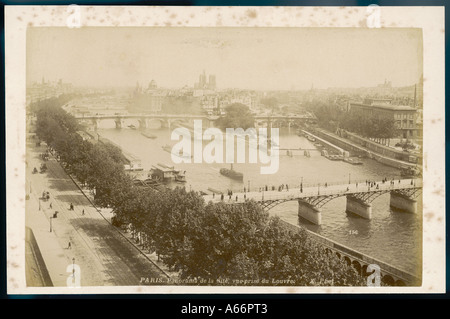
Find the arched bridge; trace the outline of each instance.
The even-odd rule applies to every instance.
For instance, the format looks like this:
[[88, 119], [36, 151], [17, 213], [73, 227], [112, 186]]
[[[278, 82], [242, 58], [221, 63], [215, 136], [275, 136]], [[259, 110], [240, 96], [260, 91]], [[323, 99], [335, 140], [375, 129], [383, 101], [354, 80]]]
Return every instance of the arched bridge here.
[[160, 122], [162, 127], [171, 127], [175, 124], [184, 125], [192, 125], [194, 120], [202, 120], [204, 127], [212, 127], [215, 122], [219, 116], [191, 115], [193, 114], [149, 114], [127, 113], [119, 113], [115, 114], [106, 114], [84, 115], [76, 115], [75, 118], [80, 122], [87, 122], [93, 125], [95, 130], [98, 128], [99, 124], [102, 120], [114, 120], [117, 129], [119, 129], [123, 127], [126, 120], [138, 120], [140, 130], [148, 127], [148, 122], [152, 120], [156, 120]]
[[[115, 114], [76, 115], [75, 118], [80, 122], [87, 122], [93, 125], [96, 130], [101, 120], [114, 120], [117, 129], [124, 127], [125, 120], [137, 120], [139, 124], [139, 128], [144, 129], [148, 126], [148, 122], [152, 120], [160, 121], [162, 127], [170, 127], [178, 122], [181, 125], [185, 124], [192, 125], [194, 119], [202, 119], [204, 127], [213, 127], [219, 116], [209, 115], [176, 114], [165, 114], [133, 113], [117, 113]], [[266, 125], [271, 126], [274, 124], [278, 126], [283, 123], [289, 126], [294, 123], [303, 122], [317, 119], [312, 115], [307, 114], [303, 115], [257, 115], [254, 117], [255, 123], [255, 127], [258, 127]]]
[[348, 183], [332, 185], [320, 185], [304, 187], [301, 184], [300, 187], [288, 189], [280, 191], [262, 189], [256, 192], [235, 193], [227, 196], [205, 195], [205, 200], [214, 202], [223, 201], [229, 204], [237, 204], [242, 203], [248, 200], [253, 200], [259, 203], [264, 209], [268, 210], [281, 203], [289, 201], [298, 201], [299, 205], [299, 215], [313, 223], [319, 225], [321, 224], [321, 207], [332, 200], [344, 196], [347, 198], [347, 211], [368, 219], [372, 219], [372, 208], [371, 204], [373, 200], [382, 195], [388, 193], [391, 195], [390, 203], [392, 207], [402, 210], [414, 213], [417, 211], [417, 203], [416, 198], [421, 194], [422, 186], [422, 180], [402, 179], [403, 180], [368, 182], [370, 183]]

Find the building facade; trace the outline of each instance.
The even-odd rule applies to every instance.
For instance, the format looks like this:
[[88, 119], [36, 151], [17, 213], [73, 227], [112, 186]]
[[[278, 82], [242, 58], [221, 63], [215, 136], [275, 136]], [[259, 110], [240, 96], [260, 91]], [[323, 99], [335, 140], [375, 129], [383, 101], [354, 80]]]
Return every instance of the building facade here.
[[368, 117], [372, 116], [374, 117], [394, 120], [398, 133], [398, 138], [421, 138], [421, 129], [417, 122], [417, 109], [410, 106], [402, 105], [393, 105], [389, 99], [365, 99], [362, 103], [358, 102], [353, 102], [349, 103], [349, 112], [360, 114]]

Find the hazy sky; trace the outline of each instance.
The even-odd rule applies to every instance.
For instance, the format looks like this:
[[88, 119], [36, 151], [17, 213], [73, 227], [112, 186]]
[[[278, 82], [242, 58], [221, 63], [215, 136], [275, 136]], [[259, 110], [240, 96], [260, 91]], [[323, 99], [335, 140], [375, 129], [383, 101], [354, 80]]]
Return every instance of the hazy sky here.
[[97, 27], [74, 29], [52, 27], [48, 28], [30, 27], [27, 33], [27, 82], [58, 79], [78, 85], [134, 86], [137, 81], [146, 86], [153, 78], [160, 87], [172, 87], [193, 86], [200, 73], [215, 74], [218, 88], [274, 89], [309, 89], [313, 84], [315, 88], [374, 86], [388, 80], [395, 86], [411, 85], [417, 82], [422, 73], [422, 32], [418, 29], [297, 28], [197, 28], [175, 27]]

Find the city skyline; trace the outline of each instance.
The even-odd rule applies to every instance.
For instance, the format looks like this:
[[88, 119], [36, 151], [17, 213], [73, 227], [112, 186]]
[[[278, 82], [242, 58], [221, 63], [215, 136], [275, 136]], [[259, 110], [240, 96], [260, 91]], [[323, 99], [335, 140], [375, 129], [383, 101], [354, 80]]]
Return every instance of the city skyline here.
[[388, 79], [394, 87], [407, 86], [417, 83], [422, 73], [422, 34], [420, 29], [395, 29], [373, 30], [322, 28], [204, 28], [93, 28], [71, 29], [53, 27], [49, 28], [29, 28], [27, 35], [27, 83], [40, 82], [43, 77], [72, 83], [77, 86], [132, 86], [137, 82], [145, 84], [155, 79], [159, 87], [172, 88], [193, 87], [202, 71], [216, 75], [218, 89], [237, 88], [257, 90], [320, 89], [343, 87], [354, 88], [376, 86]]

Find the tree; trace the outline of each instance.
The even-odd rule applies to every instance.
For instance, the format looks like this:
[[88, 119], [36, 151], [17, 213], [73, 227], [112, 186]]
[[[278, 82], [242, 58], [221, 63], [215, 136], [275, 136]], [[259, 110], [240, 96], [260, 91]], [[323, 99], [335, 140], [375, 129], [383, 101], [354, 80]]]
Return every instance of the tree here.
[[266, 98], [262, 98], [260, 101], [260, 103], [264, 105], [267, 109], [270, 109], [273, 113], [275, 109], [276, 108], [278, 107], [278, 102], [277, 98], [273, 97], [268, 97]]
[[224, 130], [227, 128], [240, 128], [245, 129], [254, 127], [254, 116], [252, 115], [248, 106], [238, 103], [228, 105], [225, 109], [225, 116], [219, 118], [217, 122], [218, 127]]

